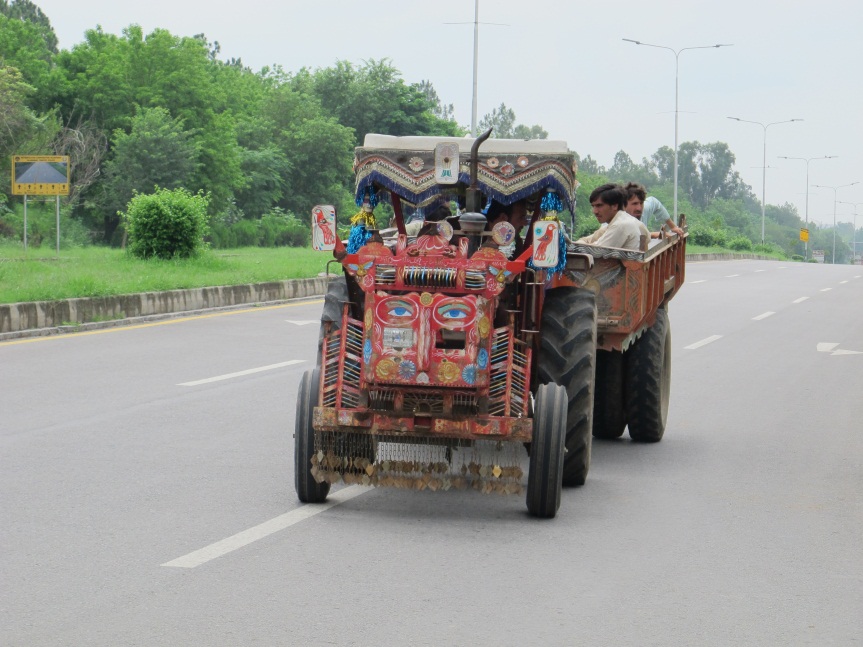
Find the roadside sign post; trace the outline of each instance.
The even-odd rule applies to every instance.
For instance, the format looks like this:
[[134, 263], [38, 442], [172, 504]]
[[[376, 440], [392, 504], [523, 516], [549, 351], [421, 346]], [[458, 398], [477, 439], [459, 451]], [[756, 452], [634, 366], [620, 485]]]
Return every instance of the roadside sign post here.
[[27, 233], [27, 210], [28, 196], [35, 195], [55, 196], [56, 236], [56, 252], [59, 256], [60, 244], [60, 195], [69, 195], [70, 179], [70, 156], [46, 155], [13, 155], [12, 160], [12, 176], [11, 191], [12, 195], [22, 195], [24, 200], [24, 213], [23, 238], [25, 252], [28, 246]]

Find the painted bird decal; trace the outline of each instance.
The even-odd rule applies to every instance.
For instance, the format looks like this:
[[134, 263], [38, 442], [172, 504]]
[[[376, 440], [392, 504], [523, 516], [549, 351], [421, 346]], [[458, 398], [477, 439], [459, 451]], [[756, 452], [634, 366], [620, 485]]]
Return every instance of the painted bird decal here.
[[549, 245], [554, 240], [554, 231], [556, 228], [554, 223], [548, 223], [545, 232], [537, 238], [538, 245], [537, 243], [534, 254], [534, 260], [541, 261], [546, 260], [546, 252]]

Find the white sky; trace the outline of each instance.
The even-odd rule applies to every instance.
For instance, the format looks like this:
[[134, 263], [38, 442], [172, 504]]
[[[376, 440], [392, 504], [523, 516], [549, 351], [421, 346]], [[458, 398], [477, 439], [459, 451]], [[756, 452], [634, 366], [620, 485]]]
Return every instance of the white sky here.
[[[794, 203], [804, 216], [807, 163], [776, 158], [781, 155], [805, 158], [834, 155], [839, 158], [810, 162], [810, 184], [837, 186], [859, 181], [860, 185], [838, 189], [838, 201], [858, 202], [858, 223], [863, 225], [863, 37], [863, 4], [858, 0], [823, 0], [819, 2], [753, 0], [580, 2], [480, 0], [479, 22], [503, 24], [480, 26], [478, 66], [478, 113], [480, 118], [503, 102], [514, 110], [520, 123], [543, 125], [551, 138], [567, 140], [570, 148], [609, 167], [621, 148], [637, 161], [674, 142], [675, 57], [670, 51], [623, 43], [623, 37], [676, 49], [730, 42], [734, 47], [683, 51], [679, 58], [679, 141], [726, 142], [735, 154], [740, 175], [761, 198], [764, 130], [760, 126], [728, 120], [728, 115], [765, 124], [798, 118], [804, 122], [773, 125], [767, 129], [767, 204]], [[238, 57], [255, 70], [277, 63], [289, 70], [330, 66], [337, 60], [391, 59], [408, 83], [430, 79], [444, 103], [454, 103], [457, 120], [465, 126], [471, 121], [474, 0], [336, 0], [300, 1], [152, 0], [136, 3], [107, 0], [35, 0], [50, 19], [64, 50], [84, 40], [84, 31], [100, 24], [106, 32], [119, 34], [128, 24], [141, 24], [146, 34], [160, 26], [181, 37], [202, 33], [221, 44], [222, 58]], [[810, 187], [809, 218], [832, 225], [834, 191]], [[852, 222], [854, 206], [838, 204], [838, 222]]]

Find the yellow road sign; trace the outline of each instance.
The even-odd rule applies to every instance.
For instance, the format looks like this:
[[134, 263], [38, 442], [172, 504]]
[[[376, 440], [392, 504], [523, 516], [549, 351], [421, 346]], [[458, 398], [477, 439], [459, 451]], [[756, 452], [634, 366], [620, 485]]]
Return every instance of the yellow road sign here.
[[805, 228], [801, 228], [800, 233], [800, 241], [803, 242], [808, 242], [809, 238], [809, 230]]
[[42, 155], [14, 155], [12, 159], [12, 180], [11, 185], [13, 195], [68, 195], [70, 184], [70, 165], [68, 156]]

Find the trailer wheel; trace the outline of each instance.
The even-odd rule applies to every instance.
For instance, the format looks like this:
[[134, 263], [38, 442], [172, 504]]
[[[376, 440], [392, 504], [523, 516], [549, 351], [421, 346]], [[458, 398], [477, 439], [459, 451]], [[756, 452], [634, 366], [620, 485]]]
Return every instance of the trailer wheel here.
[[539, 386], [535, 399], [535, 413], [533, 421], [533, 436], [531, 444], [527, 489], [527, 507], [530, 514], [540, 518], [554, 518], [560, 505], [566, 439], [565, 428], [567, 417], [567, 392], [563, 386], [555, 384], [544, 384]]
[[593, 436], [602, 439], [615, 439], [620, 437], [624, 432], [626, 424], [624, 393], [624, 370], [623, 353], [616, 351], [608, 351], [598, 350], [596, 360], [596, 374], [594, 390]]
[[659, 442], [665, 430], [670, 394], [671, 364], [671, 334], [667, 311], [661, 307], [657, 312], [655, 324], [647, 329], [643, 334], [625, 354], [625, 378], [626, 412], [630, 435], [633, 440], [639, 442]]
[[594, 292], [579, 288], [558, 288], [546, 292], [541, 321], [541, 341], [538, 364], [538, 380], [540, 384], [554, 383], [565, 387], [568, 400], [568, 411], [566, 427], [566, 450], [563, 472], [563, 485], [568, 486], [584, 485], [590, 464], [593, 417], [596, 342], [596, 306]]
[[330, 483], [318, 483], [311, 474], [311, 461], [315, 451], [315, 434], [312, 424], [313, 409], [318, 403], [320, 379], [320, 370], [316, 368], [305, 372], [300, 383], [296, 406], [294, 459], [295, 487], [299, 500], [304, 503], [320, 503], [325, 501], [330, 489]]

